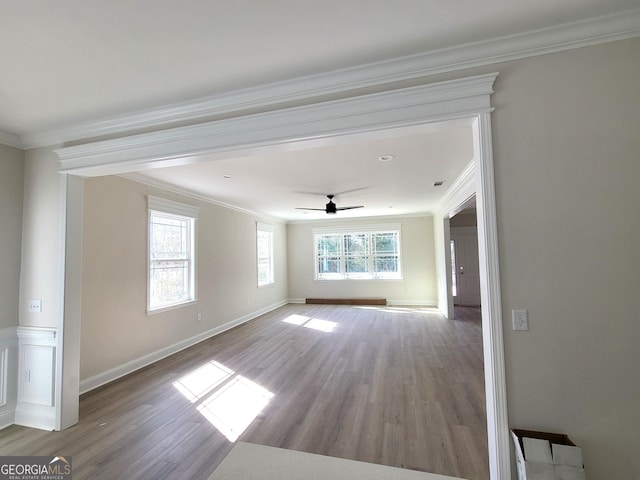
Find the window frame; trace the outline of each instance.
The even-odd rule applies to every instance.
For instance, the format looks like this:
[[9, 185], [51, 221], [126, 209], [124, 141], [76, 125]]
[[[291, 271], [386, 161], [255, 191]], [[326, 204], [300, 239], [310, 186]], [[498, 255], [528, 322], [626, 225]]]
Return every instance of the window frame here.
[[[275, 284], [275, 277], [274, 246], [274, 241], [275, 237], [274, 230], [274, 226], [272, 225], [256, 222], [256, 280], [259, 288]], [[268, 266], [269, 264], [268, 279], [266, 282], [261, 282], [260, 275], [261, 261], [259, 239], [261, 233], [265, 233], [269, 234], [269, 243]]]
[[[197, 231], [198, 207], [148, 195], [147, 234], [147, 316], [190, 305], [197, 302], [197, 252], [196, 237]], [[155, 262], [152, 256], [153, 243], [152, 238], [153, 232], [152, 221], [155, 216], [174, 219], [187, 222], [187, 253], [185, 258], [180, 260], [187, 262], [187, 298], [176, 302], [168, 302], [158, 305], [152, 305], [152, 269]]]
[[[389, 280], [394, 281], [403, 279], [402, 268], [402, 244], [401, 224], [382, 224], [380, 225], [353, 225], [346, 227], [317, 227], [312, 229], [313, 245], [314, 277], [316, 281], [350, 281], [361, 280], [372, 281]], [[397, 257], [397, 273], [375, 272], [375, 260], [381, 256], [375, 252], [373, 235], [393, 232], [397, 237], [397, 252], [391, 256]], [[334, 255], [323, 255], [335, 261], [339, 261], [339, 271], [335, 273], [320, 273], [318, 268], [320, 259], [324, 256], [318, 252], [318, 241], [320, 236], [330, 236], [339, 237], [340, 251]], [[362, 255], [346, 253], [345, 242], [348, 236], [361, 236], [366, 235], [366, 252]], [[347, 257], [354, 259], [362, 256], [366, 257], [367, 272], [347, 272]]]

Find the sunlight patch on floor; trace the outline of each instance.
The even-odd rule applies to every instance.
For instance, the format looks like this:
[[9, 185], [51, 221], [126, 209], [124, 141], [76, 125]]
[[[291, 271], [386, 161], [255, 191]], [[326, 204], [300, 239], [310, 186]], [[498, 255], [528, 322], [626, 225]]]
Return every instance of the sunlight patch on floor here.
[[198, 411], [231, 442], [235, 442], [239, 437], [273, 398], [274, 394], [252, 381], [238, 375], [213, 394], [198, 407]]
[[176, 388], [190, 401], [194, 403], [233, 375], [233, 371], [214, 361], [210, 361], [176, 381], [172, 384]]
[[291, 315], [290, 315], [283, 320], [283, 322], [295, 325], [302, 325], [311, 319], [309, 318], [311, 317], [295, 314]]
[[336, 328], [338, 323], [326, 320], [314, 318], [297, 314], [293, 314], [285, 318], [283, 322], [308, 328], [328, 333], [332, 332]]
[[303, 325], [305, 328], [309, 328], [320, 331], [329, 333], [335, 329], [338, 324], [335, 322], [319, 319], [313, 318]]
[[240, 375], [236, 375], [234, 371], [215, 361], [210, 361], [172, 383], [174, 387], [186, 398], [192, 403], [200, 402], [197, 407], [198, 411], [231, 442], [235, 442], [266, 406], [275, 395], [258, 384]]

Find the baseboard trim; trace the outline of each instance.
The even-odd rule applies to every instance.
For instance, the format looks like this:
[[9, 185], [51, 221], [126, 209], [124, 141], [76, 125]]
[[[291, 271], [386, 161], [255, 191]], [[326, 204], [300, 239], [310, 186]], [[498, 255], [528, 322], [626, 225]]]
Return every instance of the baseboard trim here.
[[55, 407], [36, 405], [23, 402], [19, 402], [15, 411], [15, 418], [14, 423], [17, 425], [44, 430], [49, 431], [54, 431], [56, 423]]
[[0, 414], [0, 430], [12, 425], [15, 424], [15, 410], [14, 408], [1, 413]]
[[153, 352], [119, 366], [80, 381], [80, 394], [83, 394], [111, 382], [162, 359], [179, 352], [196, 344], [256, 318], [280, 307], [285, 305], [289, 302], [285, 300], [243, 316], [204, 332]]

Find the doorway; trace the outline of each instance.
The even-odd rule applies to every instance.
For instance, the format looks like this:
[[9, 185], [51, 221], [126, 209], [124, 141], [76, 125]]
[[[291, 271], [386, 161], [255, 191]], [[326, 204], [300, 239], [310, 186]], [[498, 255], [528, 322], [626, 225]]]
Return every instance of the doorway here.
[[[502, 329], [495, 200], [490, 113], [494, 110], [489, 99], [497, 73], [374, 94], [351, 97], [329, 102], [244, 116], [137, 135], [134, 142], [126, 136], [92, 144], [67, 146], [57, 150], [64, 177], [75, 175], [90, 176], [125, 173], [133, 171], [201, 161], [203, 151], [216, 158], [268, 149], [291, 149], [293, 144], [301, 146], [310, 142], [338, 141], [348, 134], [375, 135], [406, 127], [428, 128], [436, 122], [465, 120], [473, 126], [474, 158], [465, 178], [473, 185], [472, 191], [477, 195], [479, 255], [482, 303], [482, 324], [490, 472], [492, 479], [509, 478], [511, 468], [509, 431], [506, 407], [506, 393]], [[73, 343], [71, 350], [79, 343], [81, 293], [66, 286], [60, 291], [65, 313], [61, 318], [60, 331], [64, 325], [64, 343], [61, 335], [58, 342], [60, 350], [69, 341]], [[81, 250], [67, 237], [62, 240], [67, 246], [65, 267], [80, 265]], [[61, 400], [77, 390], [78, 376], [63, 375], [76, 383], [66, 387], [57, 380]], [[72, 220], [82, 221], [81, 201], [80, 208], [69, 212]], [[79, 269], [67, 268], [68, 276]], [[438, 283], [446, 289], [446, 284], [439, 279]], [[447, 198], [447, 206], [456, 199]]]
[[450, 219], [450, 241], [452, 270], [451, 275], [451, 290], [454, 302], [454, 306], [477, 307], [481, 306], [481, 297], [479, 263], [477, 218], [475, 208], [469, 208], [457, 214]]

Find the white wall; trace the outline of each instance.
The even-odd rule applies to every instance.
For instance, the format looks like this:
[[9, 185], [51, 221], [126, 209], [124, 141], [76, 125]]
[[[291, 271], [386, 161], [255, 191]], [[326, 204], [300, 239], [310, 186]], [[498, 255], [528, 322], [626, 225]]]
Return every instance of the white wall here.
[[[20, 326], [57, 327], [60, 313], [60, 294], [62, 286], [61, 235], [62, 177], [58, 174], [59, 166], [58, 158], [51, 149], [36, 149], [25, 152], [24, 190], [20, 287]], [[27, 311], [27, 303], [29, 299], [40, 299], [42, 303], [42, 313], [31, 313]]]
[[20, 263], [22, 231], [23, 186], [24, 164], [24, 153], [20, 150], [0, 144], [0, 223], [2, 227], [0, 231], [0, 290], [0, 329], [18, 325]]
[[[372, 219], [355, 219], [348, 221], [336, 220], [329, 222], [289, 223], [288, 233], [289, 298], [297, 300], [308, 298], [352, 298], [375, 297], [386, 298], [390, 303], [403, 304], [437, 305], [437, 288], [436, 283], [433, 220], [429, 215], [420, 217], [380, 217]], [[401, 223], [402, 270], [403, 280], [356, 280], [334, 281], [316, 281], [314, 277], [313, 228], [334, 225], [382, 224], [386, 223]]]
[[[84, 187], [84, 216], [82, 317], [81, 340], [81, 381], [99, 375], [185, 340], [205, 333], [250, 314], [287, 302], [286, 226], [275, 222], [275, 285], [258, 288], [256, 268], [256, 221], [269, 222], [240, 212], [172, 194], [125, 179], [112, 176], [86, 179]], [[153, 315], [146, 315], [147, 253], [147, 193], [197, 206], [200, 210], [197, 226], [197, 304]], [[197, 313], [202, 313], [202, 320], [197, 321]]]

